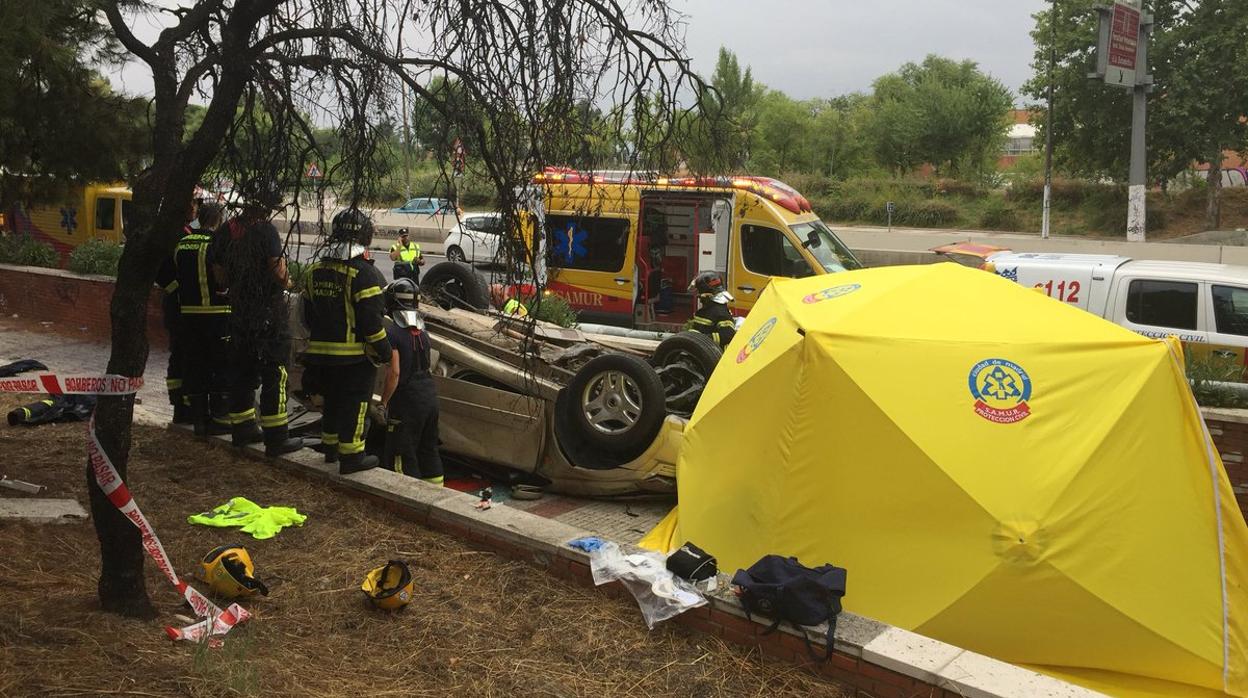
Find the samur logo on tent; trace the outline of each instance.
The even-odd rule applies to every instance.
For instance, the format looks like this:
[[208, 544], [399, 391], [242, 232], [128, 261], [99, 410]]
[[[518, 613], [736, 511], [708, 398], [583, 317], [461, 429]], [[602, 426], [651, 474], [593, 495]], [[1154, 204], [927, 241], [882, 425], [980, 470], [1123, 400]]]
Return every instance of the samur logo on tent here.
[[803, 299], [803, 303], [808, 304], [812, 304], [817, 303], [846, 295], [860, 289], [862, 285], [855, 283], [851, 284], [846, 284], [828, 288], [817, 292], [806, 295]]
[[737, 364], [742, 363], [752, 355], [765, 340], [777, 323], [777, 318], [773, 316], [766, 321], [751, 337], [745, 346], [739, 352], [736, 359]]
[[1032, 382], [1027, 372], [1020, 365], [1005, 359], [994, 358], [983, 360], [975, 364], [969, 373], [968, 384], [971, 394], [975, 399], [974, 412], [988, 421], [1000, 424], [1009, 424], [1021, 421], [1032, 414], [1028, 403], [1032, 390]]

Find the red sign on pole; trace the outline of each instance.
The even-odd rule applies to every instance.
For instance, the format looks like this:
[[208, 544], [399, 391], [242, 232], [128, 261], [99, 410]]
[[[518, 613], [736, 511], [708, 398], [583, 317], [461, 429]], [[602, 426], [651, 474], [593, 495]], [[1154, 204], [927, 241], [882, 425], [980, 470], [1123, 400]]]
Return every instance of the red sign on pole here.
[[1110, 29], [1107, 66], [1105, 78], [1106, 83], [1133, 87], [1136, 83], [1136, 72], [1140, 35], [1141, 11], [1135, 2], [1126, 2], [1119, 0], [1113, 6]]

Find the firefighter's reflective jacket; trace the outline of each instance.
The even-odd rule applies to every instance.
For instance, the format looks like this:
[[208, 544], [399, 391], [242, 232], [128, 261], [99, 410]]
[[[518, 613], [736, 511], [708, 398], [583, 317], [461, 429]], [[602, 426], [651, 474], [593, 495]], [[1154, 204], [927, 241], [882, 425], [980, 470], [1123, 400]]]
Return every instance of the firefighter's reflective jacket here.
[[306, 321], [310, 334], [305, 360], [313, 364], [351, 364], [367, 359], [379, 364], [389, 361], [391, 351], [383, 324], [384, 309], [383, 288], [385, 281], [381, 273], [358, 255], [345, 261], [326, 257], [311, 265], [304, 274], [303, 289]]
[[727, 346], [735, 336], [736, 330], [735, 322], [726, 304], [703, 299], [703, 303], [691, 320], [691, 329], [709, 335], [723, 348]]
[[182, 314], [230, 314], [229, 301], [211, 273], [214, 261], [211, 255], [211, 237], [208, 232], [196, 230], [186, 233], [177, 244], [173, 257], [164, 264], [158, 273], [157, 282], [169, 294], [175, 294]]

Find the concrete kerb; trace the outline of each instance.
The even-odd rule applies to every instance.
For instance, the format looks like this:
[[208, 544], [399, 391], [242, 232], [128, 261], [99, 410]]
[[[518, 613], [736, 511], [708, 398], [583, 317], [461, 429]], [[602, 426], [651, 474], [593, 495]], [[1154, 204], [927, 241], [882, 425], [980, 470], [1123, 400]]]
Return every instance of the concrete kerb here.
[[[345, 476], [337, 474], [335, 466], [324, 464], [320, 454], [307, 449], [281, 458], [265, 459], [262, 447], [255, 445], [241, 451], [248, 456], [312, 478], [322, 479], [343, 490], [381, 500], [406, 510], [405, 516], [436, 530], [464, 535], [469, 543], [497, 549], [500, 543], [513, 549], [508, 551], [550, 571], [559, 559], [589, 568], [590, 555], [568, 546], [569, 542], [593, 533], [509, 507], [495, 506], [483, 511], [475, 508], [478, 498], [474, 495], [432, 486], [401, 474], [378, 469]], [[1101, 694], [845, 611], [839, 617], [835, 638], [836, 651], [932, 686], [973, 698], [1056, 696], [1096, 696]], [[719, 591], [708, 596], [709, 609], [745, 619], [749, 618], [738, 600], [729, 590], [729, 578], [721, 574]], [[817, 653], [824, 644], [825, 626], [809, 628], [808, 638]], [[799, 639], [803, 632], [783, 623], [776, 632]], [[219, 447], [231, 448], [227, 437], [216, 437], [208, 441]], [[765, 626], [764, 619], [755, 619], [753, 636], [757, 639]], [[621, 544], [625, 552], [637, 550], [636, 546]], [[155, 424], [154, 420], [137, 420]]]

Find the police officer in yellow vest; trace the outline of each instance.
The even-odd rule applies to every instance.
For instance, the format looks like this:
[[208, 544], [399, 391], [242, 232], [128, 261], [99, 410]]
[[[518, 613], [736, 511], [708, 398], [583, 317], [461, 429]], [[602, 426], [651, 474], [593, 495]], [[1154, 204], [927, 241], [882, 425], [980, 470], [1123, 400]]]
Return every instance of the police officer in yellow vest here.
[[374, 467], [379, 463], [378, 457], [365, 453], [368, 408], [377, 376], [376, 366], [390, 362], [392, 349], [384, 327], [383, 275], [363, 257], [372, 239], [374, 226], [368, 216], [356, 209], [349, 209], [334, 216], [328, 246], [320, 258], [305, 271], [303, 286], [305, 318], [309, 331], [309, 347], [304, 356], [305, 365], [304, 387], [315, 386], [324, 397], [322, 429], [323, 452], [327, 463], [338, 463], [340, 474], [348, 474]]
[[419, 267], [425, 263], [419, 244], [410, 242], [407, 228], [399, 229], [399, 241], [391, 245], [389, 253], [390, 259], [395, 262], [393, 269], [393, 279], [410, 278], [414, 283], [419, 284]]

